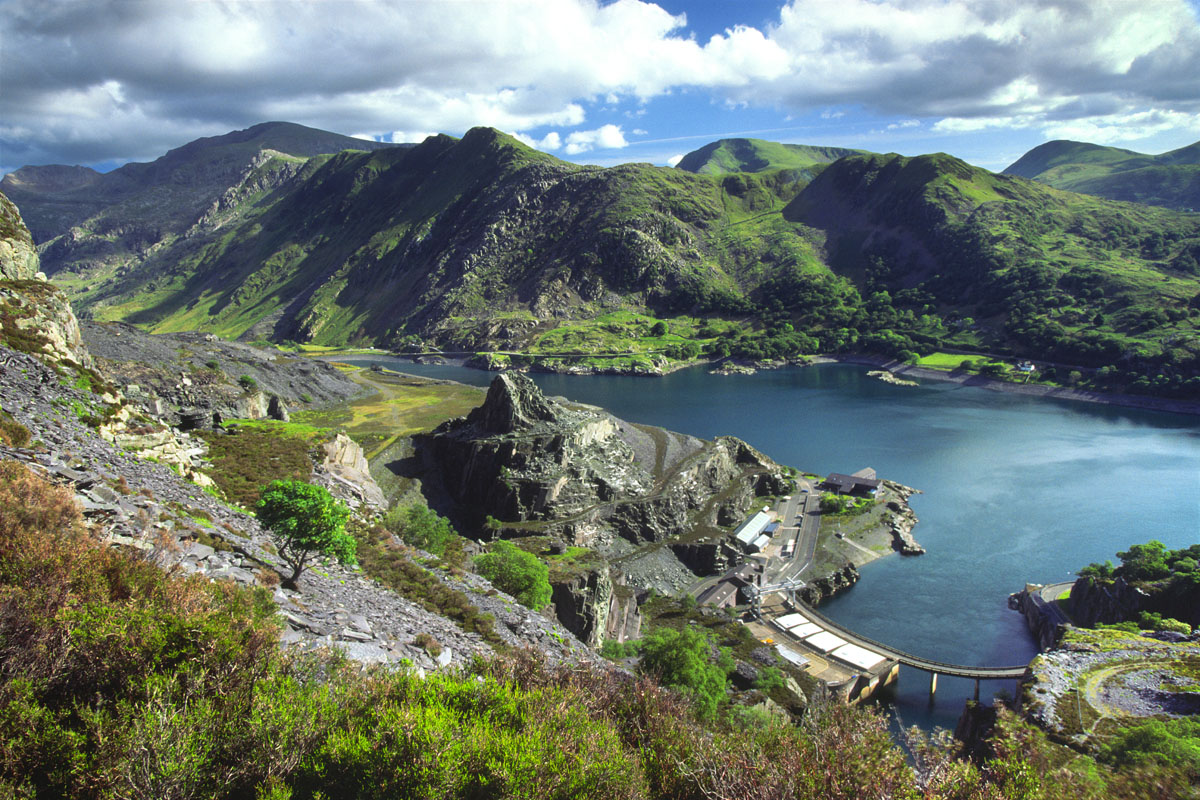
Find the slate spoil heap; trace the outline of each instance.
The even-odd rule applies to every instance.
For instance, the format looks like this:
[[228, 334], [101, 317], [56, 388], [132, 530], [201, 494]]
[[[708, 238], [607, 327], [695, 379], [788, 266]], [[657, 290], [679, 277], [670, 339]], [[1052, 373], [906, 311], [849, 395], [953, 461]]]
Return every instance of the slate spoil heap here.
[[[280, 588], [276, 575], [286, 569], [269, 548], [268, 536], [253, 517], [224, 505], [165, 466], [133, 457], [102, 438], [78, 419], [71, 406], [91, 399], [88, 393], [62, 385], [59, 374], [28, 355], [0, 347], [0, 406], [32, 434], [28, 448], [0, 446], [0, 458], [19, 460], [40, 475], [74, 490], [93, 533], [114, 546], [136, 548], [168, 569], [201, 574], [211, 579], [270, 587], [286, 625], [282, 637], [284, 645], [306, 649], [331, 645], [344, 649], [350, 658], [367, 663], [397, 663], [407, 660], [422, 670], [466, 662], [477, 654], [490, 654], [493, 648], [477, 634], [464, 632], [454, 622], [432, 613], [369, 580], [357, 570], [330, 563], [307, 571], [297, 592]], [[533, 647], [545, 653], [550, 663], [576, 662], [586, 650], [560, 625], [522, 606], [475, 575], [459, 579], [434, 571], [437, 579], [466, 594], [469, 601], [496, 618], [495, 630], [506, 645], [517, 648]], [[413, 641], [421, 633], [432, 637], [443, 647], [436, 660]]]

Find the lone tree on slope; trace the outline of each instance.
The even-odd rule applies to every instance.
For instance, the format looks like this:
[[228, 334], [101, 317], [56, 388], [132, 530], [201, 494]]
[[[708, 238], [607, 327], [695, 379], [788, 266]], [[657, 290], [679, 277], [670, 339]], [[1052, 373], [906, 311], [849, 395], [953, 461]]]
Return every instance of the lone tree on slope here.
[[333, 556], [343, 563], [355, 564], [356, 541], [343, 529], [350, 512], [344, 504], [334, 498], [325, 488], [297, 480], [274, 480], [264, 488], [256, 508], [259, 520], [267, 527], [282, 559], [293, 571], [285, 583], [293, 587], [309, 563], [323, 555]]

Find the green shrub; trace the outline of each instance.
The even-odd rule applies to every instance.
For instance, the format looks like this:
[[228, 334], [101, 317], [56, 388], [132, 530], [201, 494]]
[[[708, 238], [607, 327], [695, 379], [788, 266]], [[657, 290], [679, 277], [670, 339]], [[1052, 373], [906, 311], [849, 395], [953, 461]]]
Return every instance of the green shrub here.
[[256, 379], [249, 375], [244, 374], [237, 379], [238, 384], [246, 393], [251, 393], [257, 390], [258, 384]]
[[758, 677], [755, 683], [755, 688], [764, 693], [769, 694], [786, 686], [786, 682], [782, 673], [779, 669], [772, 667], [764, 667], [760, 669]]
[[1194, 779], [1200, 779], [1200, 720], [1193, 718], [1180, 718], [1164, 720], [1152, 720], [1124, 729], [1114, 737], [1113, 741], [1103, 746], [1100, 758], [1118, 765], [1140, 765], [1154, 763], [1183, 770]]
[[601, 645], [600, 653], [603, 657], [615, 660], [634, 657], [640, 654], [641, 643], [636, 640], [631, 640], [621, 643], [611, 639], [605, 639]]
[[1160, 613], [1148, 612], [1141, 612], [1138, 621], [1138, 625], [1142, 630], [1167, 631], [1189, 635], [1192, 631], [1191, 625], [1169, 617], [1165, 618]]
[[499, 589], [506, 592], [531, 609], [541, 609], [549, 603], [552, 592], [548, 578], [549, 568], [535, 556], [518, 548], [509, 542], [501, 540], [496, 542], [490, 551], [474, 558], [477, 572], [489, 580]]
[[424, 550], [436, 556], [441, 556], [445, 553], [447, 545], [458, 535], [448, 521], [426, 506], [419, 504], [412, 504], [407, 506], [393, 506], [387, 513], [384, 520], [384, 526], [407, 544]]

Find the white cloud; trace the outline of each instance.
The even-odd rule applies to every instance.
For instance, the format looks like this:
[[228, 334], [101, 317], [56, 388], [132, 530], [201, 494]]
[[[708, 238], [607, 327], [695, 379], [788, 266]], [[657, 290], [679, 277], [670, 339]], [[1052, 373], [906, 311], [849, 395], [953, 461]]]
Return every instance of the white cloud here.
[[393, 143], [419, 143], [424, 141], [428, 137], [437, 135], [437, 132], [427, 131], [393, 131], [379, 135], [373, 135], [355, 134], [354, 138]]
[[730, 90], [730, 96], [743, 102], [801, 108], [830, 104], [862, 106], [876, 113], [904, 115], [909, 118], [1018, 118], [1022, 115], [1054, 113], [1064, 117], [1088, 117], [1101, 105], [1114, 112], [1151, 109], [1200, 110], [1200, 26], [1186, 0], [819, 0], [793, 0], [781, 10], [779, 22], [768, 30], [769, 39], [787, 51], [790, 65], [781, 77]]
[[[775, 22], [759, 29], [738, 24], [702, 42], [688, 31], [686, 19], [645, 0], [410, 0], [394, 2], [296, 0], [197, 2], [170, 0], [0, 0], [0, 76], [0, 145], [5, 161], [92, 161], [153, 155], [191, 139], [277, 118], [373, 137], [436, 130], [458, 133], [479, 124], [515, 131], [584, 126], [589, 104], [607, 103], [631, 118], [644, 114], [650, 98], [692, 91], [726, 103], [841, 118], [849, 109], [931, 123], [941, 132], [1003, 125], [1088, 128], [1090, 121], [1150, 114], [1146, 120], [1191, 119], [1200, 109], [1200, 26], [1187, 0], [788, 0]], [[579, 130], [538, 146], [574, 153], [624, 145], [624, 139]]]
[[677, 154], [668, 158], [666, 161], [667, 166], [672, 167], [672, 168], [678, 165], [682, 161], [686, 154]]
[[1103, 144], [1132, 143], [1172, 130], [1185, 130], [1200, 131], [1200, 113], [1182, 113], [1166, 111], [1147, 111], [1125, 114], [1118, 114], [1056, 122], [1045, 123], [1040, 127], [1047, 138], [1080, 140]]
[[1065, 139], [1104, 144], [1133, 144], [1170, 131], [1183, 130], [1200, 131], [1200, 112], [1150, 111], [1124, 112], [1056, 120], [1051, 114], [1039, 113], [1003, 117], [948, 118], [937, 121], [932, 127], [935, 131], [949, 133], [969, 133], [992, 129], [1009, 128], [1038, 130], [1046, 139]]
[[914, 119], [905, 119], [897, 122], [888, 124], [885, 128], [890, 131], [919, 127], [922, 123], [918, 120]]
[[593, 130], [575, 131], [568, 134], [566, 138], [565, 154], [576, 155], [596, 149], [620, 149], [629, 146], [621, 127], [611, 124], [607, 124]]
[[559, 133], [555, 131], [551, 131], [539, 140], [522, 133], [513, 133], [514, 137], [528, 146], [545, 151], [555, 151], [562, 147], [562, 141]]

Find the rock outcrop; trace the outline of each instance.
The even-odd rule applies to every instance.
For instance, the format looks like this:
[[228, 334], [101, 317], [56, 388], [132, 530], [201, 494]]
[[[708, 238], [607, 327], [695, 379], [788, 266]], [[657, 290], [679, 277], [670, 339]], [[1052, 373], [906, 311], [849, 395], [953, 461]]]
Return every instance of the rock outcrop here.
[[315, 466], [314, 473], [318, 482], [327, 487], [336, 496], [347, 500], [357, 506], [365, 506], [369, 509], [385, 510], [388, 504], [383, 492], [371, 474], [369, 465], [361, 446], [343, 433], [338, 433], [333, 439], [322, 446], [322, 461]]
[[1021, 612], [1025, 618], [1030, 631], [1039, 644], [1039, 648], [1043, 651], [1051, 649], [1057, 644], [1062, 634], [1062, 627], [1070, 622], [1057, 606], [1045, 599], [1042, 594], [1042, 585], [1029, 584], [1020, 592], [1009, 596], [1008, 604], [1011, 609]]
[[558, 621], [579, 639], [593, 648], [598, 648], [605, 639], [620, 642], [638, 638], [642, 621], [635, 593], [623, 583], [624, 578], [618, 571], [610, 569], [606, 563], [595, 568], [552, 583], [552, 601]]
[[82, 340], [79, 323], [66, 296], [47, 282], [39, 270], [39, 258], [30, 233], [17, 208], [4, 194], [0, 193], [0, 282], [0, 341], [15, 349], [32, 354], [50, 363], [63, 363], [90, 368], [93, 360]]
[[858, 571], [852, 564], [848, 563], [843, 567], [826, 576], [811, 582], [798, 592], [798, 596], [808, 605], [815, 607], [825, 600], [849, 590], [858, 581], [860, 576]]
[[1082, 627], [1093, 627], [1098, 623], [1110, 624], [1127, 621], [1136, 621], [1143, 612], [1157, 613], [1165, 617], [1174, 618], [1194, 626], [1200, 626], [1200, 587], [1179, 581], [1168, 583], [1164, 582], [1135, 585], [1120, 577], [1110, 581], [1081, 577], [1072, 586], [1069, 602], [1069, 611], [1075, 622]]
[[892, 481], [884, 481], [885, 486], [893, 491], [899, 496], [900, 500], [889, 502], [888, 508], [893, 514], [891, 521], [891, 530], [893, 538], [893, 548], [903, 556], [923, 555], [927, 551], [916, 541], [911, 532], [919, 520], [907, 502], [908, 498], [919, 492], [915, 489]]
[[662, 540], [688, 532], [698, 524], [716, 525], [720, 508], [747, 509], [756, 493], [778, 492], [786, 484], [776, 464], [741, 441], [728, 436], [710, 442], [628, 424], [592, 407], [572, 406], [544, 397], [529, 378], [519, 373], [502, 373], [494, 379], [484, 404], [465, 417], [447, 422], [418, 442], [428, 470], [436, 475], [455, 504], [466, 529], [481, 529], [486, 516], [525, 531], [535, 522], [540, 533], [550, 533], [576, 545], [604, 545], [618, 536], [635, 545]]
[[14, 281], [35, 280], [39, 271], [39, 258], [31, 235], [14, 203], [0, 192], [0, 280]]

